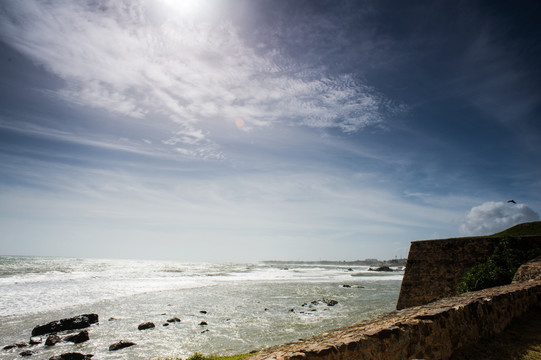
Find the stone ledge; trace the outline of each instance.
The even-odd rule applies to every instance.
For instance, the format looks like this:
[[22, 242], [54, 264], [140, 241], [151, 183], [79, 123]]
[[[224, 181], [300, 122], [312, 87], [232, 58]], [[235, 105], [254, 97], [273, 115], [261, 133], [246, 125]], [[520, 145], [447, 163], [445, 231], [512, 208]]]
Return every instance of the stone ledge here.
[[249, 358], [253, 360], [273, 359], [278, 360], [316, 359], [321, 360], [369, 359], [388, 360], [407, 359], [448, 359], [454, 351], [466, 345], [476, 343], [482, 338], [499, 333], [505, 329], [513, 319], [522, 315], [532, 308], [541, 306], [541, 280], [533, 280], [526, 282], [513, 284], [464, 294], [459, 296], [442, 299], [429, 304], [409, 308], [384, 314], [365, 321], [304, 340], [265, 349]]

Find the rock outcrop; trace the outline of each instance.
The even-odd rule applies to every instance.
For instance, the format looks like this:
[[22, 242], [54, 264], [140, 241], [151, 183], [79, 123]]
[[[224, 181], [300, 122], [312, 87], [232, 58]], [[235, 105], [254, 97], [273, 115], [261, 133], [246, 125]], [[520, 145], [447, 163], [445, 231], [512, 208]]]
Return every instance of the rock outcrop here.
[[17, 343], [16, 343], [4, 346], [3, 349], [4, 350], [10, 350], [16, 348], [23, 348], [28, 346], [28, 344], [24, 342], [19, 342]]
[[70, 352], [72, 353], [66, 353], [59, 355], [51, 357], [49, 360], [88, 360], [92, 358], [94, 354], [85, 354], [74, 352]]
[[48, 334], [61, 332], [63, 331], [81, 329], [85, 328], [90, 327], [91, 324], [98, 323], [99, 319], [97, 314], [85, 314], [78, 316], [54, 321], [44, 325], [36, 326], [32, 331], [32, 336], [36, 336]]
[[152, 322], [146, 322], [144, 323], [143, 323], [138, 326], [138, 330], [143, 330], [150, 329], [155, 327], [155, 324]]
[[130, 347], [136, 345], [136, 343], [128, 341], [124, 341], [122, 340], [109, 346], [109, 351], [116, 351], [125, 348]]
[[89, 340], [90, 339], [89, 336], [88, 331], [84, 330], [86, 331], [82, 331], [77, 334], [66, 336], [63, 340], [68, 342], [72, 342], [76, 344], [85, 342]]
[[45, 346], [53, 346], [58, 343], [62, 341], [61, 337], [55, 334], [53, 334], [48, 336], [45, 342]]

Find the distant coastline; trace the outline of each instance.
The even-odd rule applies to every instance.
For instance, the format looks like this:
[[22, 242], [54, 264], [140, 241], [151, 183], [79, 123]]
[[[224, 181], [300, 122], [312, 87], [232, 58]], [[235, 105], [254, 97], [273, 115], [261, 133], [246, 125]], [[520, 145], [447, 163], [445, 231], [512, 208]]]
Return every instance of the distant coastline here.
[[275, 260], [270, 260], [262, 261], [262, 263], [267, 264], [278, 264], [309, 265], [327, 265], [350, 266], [406, 266], [407, 258], [401, 258], [399, 259], [382, 260], [374, 259], [369, 259], [349, 261], [333, 261], [329, 260], [307, 261], [297, 261]]

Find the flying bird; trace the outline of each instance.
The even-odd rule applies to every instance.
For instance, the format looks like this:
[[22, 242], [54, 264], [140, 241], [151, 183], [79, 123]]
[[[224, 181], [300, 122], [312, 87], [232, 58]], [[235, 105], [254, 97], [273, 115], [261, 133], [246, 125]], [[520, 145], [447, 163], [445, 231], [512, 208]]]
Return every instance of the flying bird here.
[[513, 200], [509, 200], [506, 202], [515, 204], [517, 203]]

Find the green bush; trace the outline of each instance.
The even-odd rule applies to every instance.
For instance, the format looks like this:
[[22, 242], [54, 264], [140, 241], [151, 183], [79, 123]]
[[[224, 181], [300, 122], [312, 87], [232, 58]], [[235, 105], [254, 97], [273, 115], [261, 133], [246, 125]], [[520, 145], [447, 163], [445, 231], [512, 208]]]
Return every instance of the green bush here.
[[541, 249], [528, 249], [523, 242], [519, 238], [509, 237], [505, 237], [500, 242], [487, 262], [476, 265], [469, 270], [460, 282], [457, 288], [457, 293], [459, 294], [470, 291], [474, 291], [496, 286], [510, 284], [515, 273], [522, 264], [534, 258], [540, 254]]
[[196, 353], [192, 355], [186, 360], [206, 360], [206, 358], [200, 353]]

